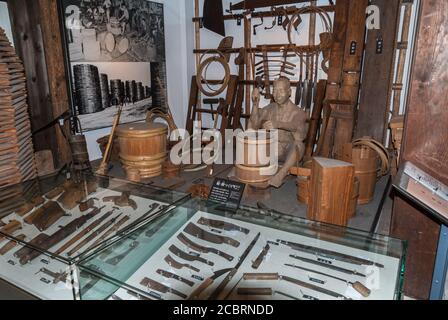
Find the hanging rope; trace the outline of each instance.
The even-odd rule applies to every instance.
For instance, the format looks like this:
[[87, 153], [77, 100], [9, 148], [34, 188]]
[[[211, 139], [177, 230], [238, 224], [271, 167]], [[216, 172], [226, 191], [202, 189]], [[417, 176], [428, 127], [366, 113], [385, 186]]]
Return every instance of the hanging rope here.
[[[218, 54], [204, 59], [206, 55], [210, 54], [210, 51], [205, 52], [200, 58], [200, 62], [197, 69], [197, 74], [196, 79], [197, 85], [200, 91], [205, 95], [209, 97], [217, 96], [223, 92], [227, 88], [230, 78], [230, 68], [225, 56], [222, 52], [213, 50], [213, 52]], [[217, 89], [213, 89], [209, 80], [207, 80], [207, 72], [210, 65], [215, 62], [221, 64], [224, 69], [224, 76], [220, 82], [221, 86]], [[209, 91], [205, 89], [203, 83], [207, 87]]]

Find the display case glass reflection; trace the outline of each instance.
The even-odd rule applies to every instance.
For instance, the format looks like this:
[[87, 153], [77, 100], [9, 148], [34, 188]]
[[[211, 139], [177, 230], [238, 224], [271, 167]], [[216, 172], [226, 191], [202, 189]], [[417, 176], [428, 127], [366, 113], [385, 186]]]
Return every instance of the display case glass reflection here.
[[288, 299], [305, 300], [350, 299], [401, 299], [405, 250], [405, 243], [399, 240], [350, 229], [317, 223], [278, 213], [244, 206], [236, 212], [229, 212], [219, 204], [193, 199], [167, 213], [132, 230], [120, 240], [79, 262], [81, 295], [82, 299], [112, 299], [116, 300], [139, 299]]
[[130, 183], [124, 180], [94, 175], [84, 175], [76, 180], [58, 176], [29, 181], [22, 184], [0, 188], [0, 277], [42, 299], [73, 298], [71, 286], [67, 276], [72, 274], [74, 265], [83, 255], [99, 250], [110, 241], [116, 241], [127, 229], [131, 229], [146, 219], [165, 211], [174, 204], [188, 198], [186, 194], [157, 188], [146, 185]]

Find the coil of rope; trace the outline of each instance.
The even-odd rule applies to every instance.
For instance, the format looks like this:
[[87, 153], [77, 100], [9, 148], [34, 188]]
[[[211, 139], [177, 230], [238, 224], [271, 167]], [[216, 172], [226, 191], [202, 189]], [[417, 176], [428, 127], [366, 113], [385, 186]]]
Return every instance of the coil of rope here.
[[[223, 92], [227, 88], [230, 78], [230, 68], [225, 56], [222, 52], [214, 50], [213, 49], [213, 53], [218, 53], [216, 55], [209, 57], [204, 60], [205, 56], [211, 53], [211, 51], [207, 51], [201, 55], [199, 64], [197, 68], [196, 81], [198, 87], [201, 92], [205, 95], [209, 97], [217, 96]], [[221, 82], [222, 82], [221, 86], [217, 89], [213, 89], [210, 82], [206, 77], [209, 66], [215, 62], [221, 64], [224, 69], [224, 76]], [[205, 89], [203, 83], [210, 90], [208, 91]], [[203, 74], [205, 70], [205, 76]]]
[[369, 137], [362, 137], [364, 138], [357, 139], [353, 141], [353, 146], [356, 147], [363, 146], [368, 147], [375, 151], [378, 155], [381, 161], [381, 168], [378, 173], [379, 177], [384, 176], [388, 174], [390, 169], [390, 157], [388, 152], [384, 146], [379, 142]]
[[[330, 17], [328, 13], [322, 9], [318, 7], [312, 6], [307, 6], [297, 9], [294, 14], [293, 14], [287, 27], [287, 33], [289, 44], [294, 45], [295, 49], [296, 54], [305, 57], [317, 55], [321, 52], [327, 50], [331, 47], [333, 39], [332, 26], [332, 22]], [[299, 48], [294, 44], [292, 34], [292, 30], [297, 20], [301, 21], [300, 15], [309, 13], [314, 13], [318, 15], [321, 19], [325, 32], [331, 35], [331, 39], [326, 39], [326, 41], [322, 42], [318, 45], [309, 48], [305, 47]]]

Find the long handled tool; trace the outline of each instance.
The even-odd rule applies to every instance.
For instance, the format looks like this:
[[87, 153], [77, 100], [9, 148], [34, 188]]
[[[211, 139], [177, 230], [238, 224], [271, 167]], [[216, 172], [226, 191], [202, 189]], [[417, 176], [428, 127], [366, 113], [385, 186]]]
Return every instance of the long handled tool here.
[[108, 171], [108, 164], [114, 139], [116, 128], [119, 124], [122, 111], [123, 105], [120, 105], [117, 113], [114, 119], [114, 120], [111, 132], [102, 161], [100, 165], [97, 170], [97, 174], [102, 175], [106, 175]]
[[371, 290], [369, 289], [358, 281], [352, 282], [349, 281], [335, 276], [309, 269], [295, 265], [291, 264], [285, 264], [285, 266], [286, 266], [298, 269], [327, 277], [335, 279], [341, 281], [350, 285], [358, 292], [362, 295], [362, 296], [367, 297], [371, 294]]
[[296, 279], [286, 276], [280, 275], [277, 273], [246, 273], [242, 276], [244, 280], [269, 281], [270, 280], [282, 280], [299, 286], [305, 288], [336, 298], [341, 298], [345, 300], [349, 299], [343, 295], [333, 291]]

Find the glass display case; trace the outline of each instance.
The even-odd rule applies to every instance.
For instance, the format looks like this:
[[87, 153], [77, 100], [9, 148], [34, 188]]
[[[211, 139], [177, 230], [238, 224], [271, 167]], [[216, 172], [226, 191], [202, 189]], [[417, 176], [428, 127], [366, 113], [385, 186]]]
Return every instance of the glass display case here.
[[122, 238], [83, 258], [78, 264], [78, 278], [81, 299], [143, 300], [161, 299], [166, 300], [177, 299], [256, 300], [267, 299], [320, 300], [336, 299], [341, 300], [352, 299], [356, 300], [401, 299], [406, 247], [405, 242], [387, 237], [309, 221], [275, 212], [243, 206], [235, 212], [229, 211], [222, 205], [208, 201], [191, 199], [177, 207], [128, 231]]
[[189, 198], [186, 194], [169, 190], [160, 189], [149, 185], [131, 183], [124, 180], [94, 175], [83, 175], [75, 180], [57, 176], [34, 180], [18, 185], [0, 188], [0, 278], [41, 299], [74, 299], [77, 289], [74, 269], [76, 262], [89, 253], [99, 249], [104, 245], [119, 238], [129, 229]]

